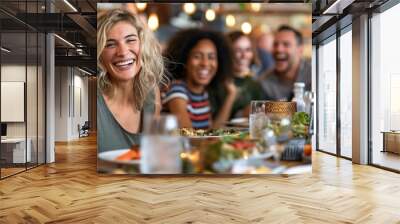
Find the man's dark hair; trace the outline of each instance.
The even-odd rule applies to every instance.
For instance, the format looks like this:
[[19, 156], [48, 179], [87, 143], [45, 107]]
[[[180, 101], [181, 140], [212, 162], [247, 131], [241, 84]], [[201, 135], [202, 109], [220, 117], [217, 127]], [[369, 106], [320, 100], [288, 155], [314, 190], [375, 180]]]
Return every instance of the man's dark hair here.
[[277, 32], [287, 31], [292, 32], [295, 34], [296, 41], [298, 45], [303, 45], [303, 37], [301, 33], [297, 30], [290, 26], [286, 25], [283, 25], [278, 28]]
[[217, 52], [218, 69], [215, 76], [211, 82], [210, 87], [215, 88], [233, 74], [233, 62], [231, 50], [229, 43], [222, 34], [214, 31], [198, 29], [188, 29], [177, 32], [168, 43], [163, 55], [167, 61], [167, 68], [173, 79], [182, 79], [186, 76], [185, 71], [186, 65], [190, 52], [199, 41], [206, 39], [210, 40], [215, 45]]

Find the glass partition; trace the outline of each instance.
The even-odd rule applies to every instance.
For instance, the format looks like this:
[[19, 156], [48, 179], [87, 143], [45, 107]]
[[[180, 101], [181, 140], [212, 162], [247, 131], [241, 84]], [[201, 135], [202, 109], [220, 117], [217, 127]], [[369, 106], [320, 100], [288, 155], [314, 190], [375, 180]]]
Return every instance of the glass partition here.
[[[38, 51], [37, 46], [38, 36], [36, 31], [27, 27], [27, 87], [26, 101], [27, 109], [26, 107], [27, 115], [27, 140], [28, 144], [27, 149], [31, 151], [30, 156], [30, 161], [26, 163], [28, 169], [37, 166], [37, 67]], [[37, 2], [26, 1], [27, 5], [24, 11], [28, 13], [37, 13], [38, 9]], [[37, 24], [38, 20], [38, 16], [32, 18]]]
[[26, 58], [26, 34], [24, 30], [23, 32], [3, 32], [1, 36], [1, 41], [3, 50], [5, 46], [8, 51], [2, 50], [1, 65], [1, 118], [2, 124], [6, 124], [7, 128], [6, 134], [2, 138], [1, 142], [2, 170], [2, 178], [22, 171], [26, 169], [26, 161], [30, 162], [30, 150], [26, 151], [27, 142], [26, 139], [26, 99], [26, 77], [27, 71]]
[[46, 87], [45, 82], [45, 67], [46, 61], [45, 63], [46, 57], [45, 47], [46, 41], [44, 33], [38, 33], [38, 62], [37, 66], [38, 70], [37, 79], [37, 103], [38, 101], [37, 108], [37, 146], [37, 159], [38, 165], [45, 163], [46, 154], [45, 147], [45, 92]]
[[0, 107], [1, 115], [2, 137], [0, 147], [0, 178], [6, 177], [36, 166], [45, 162], [45, 77], [44, 73], [45, 57], [45, 35], [34, 28], [22, 22], [27, 14], [26, 13], [36, 13], [42, 10], [43, 1], [2, 1], [0, 7], [5, 7], [10, 10], [14, 10], [14, 13], [5, 13], [5, 11], [0, 11], [0, 37], [1, 55], [0, 59], [1, 103]]
[[38, 96], [37, 92], [38, 90], [37, 86], [38, 82], [38, 68], [37, 64], [38, 62], [38, 58], [37, 54], [38, 52], [37, 45], [38, 37], [37, 33], [31, 32], [33, 33], [27, 33], [28, 43], [27, 50], [28, 48], [27, 77], [27, 91], [26, 100], [27, 108], [26, 106], [27, 116], [27, 144], [28, 142], [27, 150], [31, 150], [30, 157], [27, 164], [28, 168], [37, 165], [37, 151], [38, 147], [37, 140], [37, 126], [38, 119], [37, 118], [38, 115], [37, 110], [38, 102], [37, 100]]

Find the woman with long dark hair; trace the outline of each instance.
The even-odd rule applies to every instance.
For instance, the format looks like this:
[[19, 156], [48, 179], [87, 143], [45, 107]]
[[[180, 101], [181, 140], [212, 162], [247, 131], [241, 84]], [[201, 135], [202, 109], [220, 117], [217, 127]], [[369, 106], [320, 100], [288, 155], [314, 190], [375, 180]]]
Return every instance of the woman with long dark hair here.
[[[230, 46], [223, 36], [217, 32], [198, 29], [189, 29], [178, 32], [169, 42], [165, 51], [165, 56], [168, 61], [168, 70], [174, 80], [162, 97], [162, 102], [167, 111], [177, 115], [180, 127], [199, 128], [205, 129], [221, 127], [229, 118], [233, 103], [236, 97], [236, 89], [232, 79], [228, 79], [232, 73], [232, 60]], [[226, 92], [226, 97], [218, 99], [220, 106], [218, 110], [211, 108], [208, 96], [208, 91], [214, 88], [225, 88]], [[214, 111], [215, 117], [211, 117]]]

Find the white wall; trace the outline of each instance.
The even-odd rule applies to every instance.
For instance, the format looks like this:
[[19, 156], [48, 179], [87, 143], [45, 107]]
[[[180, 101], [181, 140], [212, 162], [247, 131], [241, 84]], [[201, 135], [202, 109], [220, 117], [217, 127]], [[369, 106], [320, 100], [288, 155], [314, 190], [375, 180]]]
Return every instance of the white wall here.
[[[25, 65], [1, 65], [1, 81], [11, 81], [26, 82], [25, 77], [26, 73], [26, 69]], [[25, 137], [25, 122], [7, 122], [7, 137]], [[31, 88], [27, 88], [27, 98], [36, 98], [36, 89]], [[28, 74], [32, 73], [34, 69], [36, 75], [36, 67], [28, 66], [27, 68]], [[29, 117], [32, 114], [28, 114], [28, 122], [34, 118]], [[33, 102], [33, 99], [27, 99], [27, 102]], [[29, 83], [36, 86], [36, 80], [35, 83]], [[36, 108], [36, 104], [34, 105], [29, 105], [31, 106]], [[7, 110], [7, 108], [1, 108], [1, 110]], [[27, 126], [31, 128], [31, 125]]]
[[88, 121], [88, 78], [86, 77], [81, 76], [82, 74], [79, 70], [75, 70], [74, 81], [73, 86], [74, 84], [74, 88], [73, 95], [74, 103], [72, 125], [72, 131], [71, 133], [75, 138], [78, 137], [78, 130], [77, 128], [78, 124], [83, 125], [85, 121]]
[[69, 114], [68, 113], [68, 102], [69, 98], [68, 93], [69, 78], [68, 73], [68, 67], [56, 67], [55, 70], [55, 127], [55, 141], [68, 141], [68, 122], [67, 124]]
[[[20, 81], [25, 82], [25, 73], [26, 73], [25, 69], [25, 65], [2, 65], [1, 68], [1, 75], [2, 81]], [[28, 69], [29, 71], [29, 67], [28, 65]]]
[[55, 141], [67, 141], [79, 138], [78, 137], [78, 124], [83, 125], [88, 119], [88, 78], [83, 76], [84, 74], [72, 67], [56, 67], [56, 76], [55, 107], [55, 124], [56, 126]]

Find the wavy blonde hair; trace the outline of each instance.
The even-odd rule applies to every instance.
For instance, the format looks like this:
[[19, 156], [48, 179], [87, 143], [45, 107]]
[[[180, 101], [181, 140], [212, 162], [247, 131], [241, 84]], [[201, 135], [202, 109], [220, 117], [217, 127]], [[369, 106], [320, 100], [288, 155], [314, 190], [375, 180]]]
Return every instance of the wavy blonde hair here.
[[130, 23], [137, 30], [140, 42], [140, 48], [141, 52], [140, 59], [141, 68], [138, 74], [134, 78], [133, 84], [134, 98], [134, 103], [135, 109], [140, 110], [142, 109], [145, 100], [149, 93], [161, 84], [165, 83], [166, 78], [163, 58], [161, 52], [161, 47], [151, 31], [147, 26], [143, 24], [140, 18], [128, 11], [120, 9], [115, 9], [107, 11], [98, 14], [97, 21], [97, 64], [99, 72], [98, 81], [98, 86], [102, 92], [112, 95], [113, 86], [109, 75], [102, 62], [101, 55], [105, 47], [107, 39], [107, 34], [114, 25], [122, 21]]

